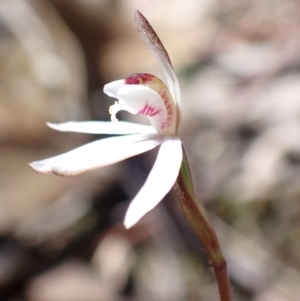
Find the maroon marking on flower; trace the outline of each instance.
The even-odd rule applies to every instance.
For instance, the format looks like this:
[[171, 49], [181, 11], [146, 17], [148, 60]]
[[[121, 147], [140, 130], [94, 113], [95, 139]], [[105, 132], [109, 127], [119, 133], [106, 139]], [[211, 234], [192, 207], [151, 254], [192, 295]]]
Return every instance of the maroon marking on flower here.
[[125, 80], [125, 84], [129, 84], [129, 85], [133, 84], [134, 85], [138, 85], [142, 83], [145, 84], [151, 82], [155, 77], [153, 75], [145, 73], [138, 73], [128, 76]]

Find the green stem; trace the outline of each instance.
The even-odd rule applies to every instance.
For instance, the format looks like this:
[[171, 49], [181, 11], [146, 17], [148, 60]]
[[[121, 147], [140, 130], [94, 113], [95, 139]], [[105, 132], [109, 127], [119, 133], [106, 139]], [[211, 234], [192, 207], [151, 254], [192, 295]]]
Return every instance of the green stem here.
[[183, 211], [190, 225], [195, 232], [201, 244], [212, 264], [219, 290], [221, 301], [231, 301], [230, 287], [227, 269], [227, 264], [225, 260], [216, 234], [213, 228], [208, 215], [203, 205], [196, 199], [193, 187], [190, 170], [186, 154], [183, 148], [183, 160], [178, 178], [175, 187]]

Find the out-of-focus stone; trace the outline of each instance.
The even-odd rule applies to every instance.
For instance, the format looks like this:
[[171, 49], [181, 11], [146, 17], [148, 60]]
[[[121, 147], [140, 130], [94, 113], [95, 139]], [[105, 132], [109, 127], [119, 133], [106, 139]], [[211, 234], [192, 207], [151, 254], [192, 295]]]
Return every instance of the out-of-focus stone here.
[[26, 293], [28, 300], [33, 301], [83, 301], [81, 300], [96, 301], [100, 300], [107, 301], [112, 300], [110, 294], [106, 291], [106, 287], [101, 284], [99, 277], [96, 272], [95, 272], [83, 263], [76, 261], [70, 261], [33, 279], [29, 284], [27, 288], [27, 293]]
[[96, 249], [92, 258], [92, 262], [95, 267], [99, 272], [100, 278], [106, 289], [111, 291], [117, 295], [124, 287], [129, 278], [130, 272], [132, 268], [134, 259], [133, 253], [132, 246], [128, 240], [120, 235], [107, 235], [99, 244]]
[[25, 245], [38, 248], [47, 253], [54, 251], [57, 252], [65, 248], [68, 244], [77, 239], [92, 229], [96, 223], [97, 214], [93, 211], [92, 204], [92, 197], [91, 193], [87, 188], [75, 189], [70, 188], [70, 190], [55, 200], [55, 202], [41, 206], [23, 214], [17, 219], [12, 227], [14, 236]]

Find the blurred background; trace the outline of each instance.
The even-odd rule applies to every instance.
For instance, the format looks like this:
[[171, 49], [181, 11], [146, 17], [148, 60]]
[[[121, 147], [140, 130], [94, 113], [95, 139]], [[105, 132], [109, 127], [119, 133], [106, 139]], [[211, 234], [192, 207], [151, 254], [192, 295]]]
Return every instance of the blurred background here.
[[[118, 164], [71, 178], [34, 174], [26, 163], [55, 155], [101, 137], [97, 136], [56, 132], [46, 127], [45, 121], [62, 122], [70, 120], [109, 120], [108, 107], [115, 101], [102, 94], [103, 85], [137, 72], [147, 72], [162, 76], [159, 66], [138, 36], [133, 24], [133, 12], [137, 8], [146, 16], [160, 37], [169, 53], [178, 75], [182, 89], [183, 115], [182, 137], [189, 156], [198, 195], [210, 214], [228, 261], [235, 300], [254, 301], [297, 301], [300, 294], [300, 38], [300, 8], [298, 0], [191, 0], [187, 2], [174, 0], [0, 0], [0, 280], [0, 301], [46, 301], [219, 300], [217, 288], [207, 259], [181, 212], [176, 196], [173, 191], [133, 229], [125, 230], [122, 223], [127, 206], [144, 182], [156, 156], [155, 150]], [[123, 120], [134, 120], [130, 114], [119, 114]]]

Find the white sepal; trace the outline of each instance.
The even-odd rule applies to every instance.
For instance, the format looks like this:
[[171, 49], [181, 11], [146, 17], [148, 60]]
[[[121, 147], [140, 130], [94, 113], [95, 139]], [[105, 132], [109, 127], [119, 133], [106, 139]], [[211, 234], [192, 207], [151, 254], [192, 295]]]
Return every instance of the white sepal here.
[[88, 134], [100, 134], [121, 135], [125, 134], [146, 133], [155, 133], [155, 130], [150, 126], [128, 122], [121, 121], [117, 122], [93, 121], [83, 121], [81, 122], [68, 122], [56, 124], [54, 123], [46, 123], [49, 127], [58, 131], [65, 132], [90, 133]]
[[90, 170], [113, 164], [128, 158], [134, 156], [152, 149], [161, 143], [162, 137], [154, 134], [135, 134], [137, 135], [119, 136], [95, 141], [82, 146], [66, 153], [50, 158], [41, 161], [33, 162], [29, 164], [34, 171], [41, 173], [51, 173], [64, 176], [71, 176], [83, 173]]
[[145, 183], [137, 195], [130, 204], [125, 217], [124, 224], [126, 228], [130, 228], [140, 220], [145, 214], [156, 206], [170, 190], [174, 184], [178, 176], [182, 160], [182, 151], [181, 142], [178, 137], [166, 137], [162, 143], [161, 147], [160, 147], [156, 161]]

